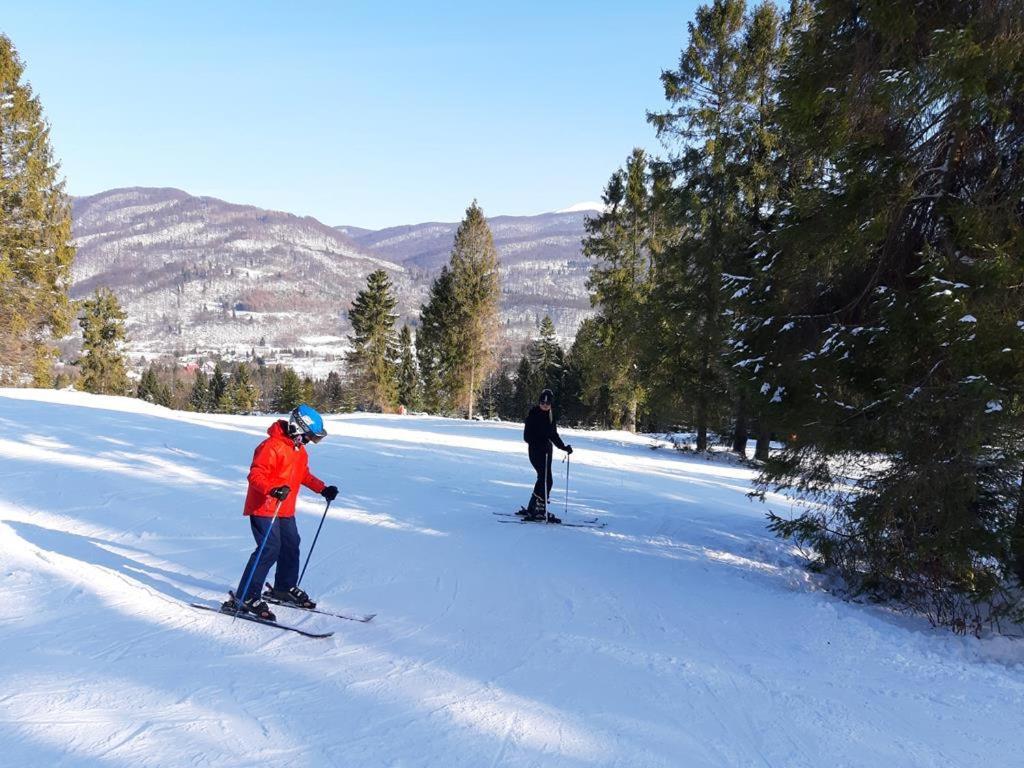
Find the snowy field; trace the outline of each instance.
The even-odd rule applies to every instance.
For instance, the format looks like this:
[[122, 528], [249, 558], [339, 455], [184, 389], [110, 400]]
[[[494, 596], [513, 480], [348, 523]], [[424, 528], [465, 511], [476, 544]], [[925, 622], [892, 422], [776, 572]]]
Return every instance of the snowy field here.
[[[519, 425], [362, 415], [328, 419], [329, 438], [309, 451], [314, 472], [340, 488], [302, 585], [326, 608], [379, 613], [369, 625], [280, 609], [279, 616], [307, 628], [335, 631], [330, 639], [312, 639], [189, 608], [190, 600], [219, 601], [238, 576], [253, 542], [241, 513], [249, 459], [272, 418], [180, 414], [133, 400], [48, 391], [0, 390], [0, 558], [4, 603], [0, 634], [0, 764], [14, 766], [421, 766], [487, 768], [500, 766], [785, 767], [1015, 766], [1024, 764], [1024, 643], [1004, 638], [961, 638], [876, 608], [845, 603], [816, 588], [786, 546], [764, 531], [764, 506], [745, 498], [752, 472], [740, 465], [649, 449], [647, 440], [620, 433], [575, 433], [567, 520], [597, 516], [608, 525], [601, 530], [498, 523], [492, 511], [512, 511], [527, 499], [532, 480]], [[324, 507], [320, 498], [304, 490], [298, 520], [306, 552]], [[562, 512], [565, 471], [556, 454], [555, 506]]]

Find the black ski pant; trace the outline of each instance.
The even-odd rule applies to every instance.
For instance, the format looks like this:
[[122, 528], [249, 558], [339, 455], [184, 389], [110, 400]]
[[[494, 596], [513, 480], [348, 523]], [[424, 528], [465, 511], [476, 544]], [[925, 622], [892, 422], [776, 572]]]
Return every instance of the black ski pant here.
[[552, 464], [552, 451], [551, 446], [537, 446], [529, 445], [529, 459], [537, 474], [537, 478], [527, 510], [531, 512], [539, 511], [546, 512], [545, 501], [550, 499], [550, 494], [553, 483], [553, 479], [551, 470]]
[[[240, 599], [257, 598], [262, 594], [263, 587], [272, 566], [276, 563], [276, 568], [274, 590], [286, 591], [297, 584], [300, 560], [300, 539], [294, 517], [278, 517], [271, 527], [272, 517], [251, 515], [249, 519], [256, 546], [249, 559], [235, 593]], [[248, 594], [243, 596], [242, 592], [251, 572]], [[260, 546], [269, 528], [270, 532], [261, 555]]]

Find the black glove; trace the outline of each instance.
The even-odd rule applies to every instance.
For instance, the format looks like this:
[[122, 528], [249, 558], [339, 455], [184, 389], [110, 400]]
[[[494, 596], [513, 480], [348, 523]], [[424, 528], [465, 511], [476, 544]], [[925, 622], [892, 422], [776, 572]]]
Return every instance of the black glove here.
[[572, 454], [573, 450], [572, 446], [567, 444], [565, 448], [565, 452], [568, 454]]
[[288, 485], [283, 485], [278, 487], [277, 487], [270, 490], [269, 495], [283, 502], [289, 495], [291, 490]]
[[339, 491], [336, 486], [331, 485], [324, 488], [319, 494], [328, 501], [333, 501], [337, 496]]

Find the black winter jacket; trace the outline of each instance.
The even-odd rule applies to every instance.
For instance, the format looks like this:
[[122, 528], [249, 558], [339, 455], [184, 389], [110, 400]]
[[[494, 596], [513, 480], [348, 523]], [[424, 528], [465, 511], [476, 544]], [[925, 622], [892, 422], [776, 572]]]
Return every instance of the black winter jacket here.
[[534, 406], [530, 411], [526, 419], [524, 429], [524, 441], [528, 443], [531, 449], [539, 449], [548, 450], [549, 443], [552, 443], [564, 451], [566, 447], [557, 432], [557, 426], [552, 412], [545, 412], [538, 406]]

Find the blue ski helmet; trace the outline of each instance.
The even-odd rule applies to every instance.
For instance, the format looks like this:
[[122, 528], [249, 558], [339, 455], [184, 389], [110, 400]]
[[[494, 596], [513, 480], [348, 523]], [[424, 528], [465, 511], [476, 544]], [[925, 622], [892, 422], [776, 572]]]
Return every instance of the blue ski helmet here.
[[289, 432], [293, 437], [298, 436], [304, 438], [306, 442], [318, 443], [327, 434], [324, 428], [322, 416], [310, 405], [302, 404], [292, 410], [289, 419]]

